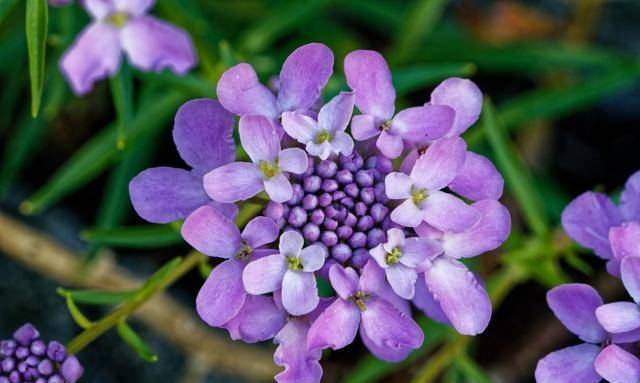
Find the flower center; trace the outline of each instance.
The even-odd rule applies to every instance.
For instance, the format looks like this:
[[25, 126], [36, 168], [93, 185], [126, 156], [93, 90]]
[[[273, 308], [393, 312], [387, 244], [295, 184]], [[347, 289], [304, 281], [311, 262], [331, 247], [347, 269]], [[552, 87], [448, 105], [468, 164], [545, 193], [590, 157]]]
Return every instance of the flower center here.
[[351, 296], [351, 299], [354, 304], [361, 310], [359, 311], [365, 311], [366, 309], [366, 301], [368, 297], [364, 292], [360, 291], [358, 291], [355, 295]]
[[109, 15], [106, 19], [106, 21], [111, 24], [118, 28], [123, 28], [126, 23], [129, 19], [129, 15], [127, 13], [120, 11], [119, 11]]
[[428, 148], [427, 146], [418, 146], [417, 148], [417, 152], [420, 156], [425, 154]]
[[270, 163], [264, 160], [260, 160], [259, 164], [259, 168], [262, 172], [267, 178], [271, 178], [279, 174], [280, 173], [280, 169], [277, 163]]
[[397, 264], [399, 262], [399, 258], [403, 255], [398, 247], [394, 247], [391, 252], [386, 254], [386, 263], [389, 265]]
[[386, 120], [385, 122], [380, 125], [380, 129], [383, 131], [388, 131], [390, 129], [392, 121], [390, 120]]
[[428, 190], [423, 188], [424, 189], [416, 189], [412, 190], [411, 196], [413, 201], [416, 205], [418, 205], [428, 198]]
[[247, 244], [245, 242], [242, 247], [238, 250], [235, 256], [236, 259], [241, 260], [246, 260], [251, 257], [253, 249]]
[[317, 144], [321, 144], [321, 143], [330, 141], [332, 138], [332, 137], [331, 133], [327, 130], [324, 130], [319, 133], [316, 136], [314, 140], [315, 143]]
[[299, 258], [294, 256], [288, 256], [286, 258], [289, 270], [298, 271], [303, 269], [303, 266]]

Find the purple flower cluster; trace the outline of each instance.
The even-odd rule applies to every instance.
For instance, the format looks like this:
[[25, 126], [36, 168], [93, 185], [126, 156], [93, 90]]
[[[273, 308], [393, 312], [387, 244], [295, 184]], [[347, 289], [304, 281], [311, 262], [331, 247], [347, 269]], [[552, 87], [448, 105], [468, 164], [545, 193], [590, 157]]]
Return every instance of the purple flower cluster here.
[[58, 342], [54, 341], [47, 343], [40, 339], [40, 335], [36, 328], [29, 324], [25, 324], [14, 333], [12, 339], [0, 341], [0, 383], [20, 383], [24, 382], [45, 383], [76, 383], [85, 372], [75, 355], [68, 355], [64, 346]]
[[[273, 339], [278, 346], [273, 360], [285, 370], [275, 378], [279, 382], [319, 382], [323, 373], [319, 363], [323, 348], [340, 349], [352, 343], [357, 335], [374, 355], [388, 361], [399, 361], [422, 345], [424, 334], [411, 315], [411, 303], [435, 320], [452, 325], [460, 333], [471, 336], [485, 331], [491, 316], [491, 303], [482, 282], [460, 261], [500, 247], [510, 233], [509, 211], [497, 201], [503, 190], [503, 179], [489, 159], [468, 151], [460, 135], [479, 118], [483, 95], [470, 80], [451, 78], [438, 85], [426, 104], [395, 112], [395, 94], [388, 65], [377, 51], [354, 51], [345, 58], [345, 75], [351, 91], [338, 94], [324, 106], [317, 101], [333, 70], [333, 54], [327, 46], [315, 43], [299, 47], [287, 58], [280, 73], [276, 93], [260, 83], [251, 65], [241, 63], [224, 72], [216, 88], [221, 103], [211, 100], [194, 100], [182, 106], [175, 119], [174, 140], [181, 156], [193, 169], [155, 168], [144, 171], [131, 181], [130, 192], [135, 210], [148, 221], [162, 223], [185, 218], [181, 235], [198, 251], [224, 260], [211, 273], [195, 301], [199, 315], [211, 326], [225, 328], [233, 339], [255, 342]], [[251, 219], [242, 231], [234, 224], [235, 204], [257, 196], [270, 199], [261, 216]], [[233, 119], [227, 110], [239, 116], [239, 139], [249, 160], [234, 162]], [[319, 297], [318, 279], [328, 280], [336, 295], [328, 298]]]
[[[82, 4], [86, 10], [94, 19], [92, 23], [84, 29], [60, 61], [60, 68], [75, 94], [82, 95], [88, 93], [92, 88], [95, 81], [115, 75], [119, 69], [123, 54], [126, 53], [132, 65], [144, 71], [159, 71], [168, 67], [177, 74], [184, 74], [196, 64], [197, 56], [189, 35], [182, 29], [147, 14], [154, 4], [156, 0], [83, 0]], [[67, 5], [71, 1], [50, 0], [50, 4], [58, 6]]]

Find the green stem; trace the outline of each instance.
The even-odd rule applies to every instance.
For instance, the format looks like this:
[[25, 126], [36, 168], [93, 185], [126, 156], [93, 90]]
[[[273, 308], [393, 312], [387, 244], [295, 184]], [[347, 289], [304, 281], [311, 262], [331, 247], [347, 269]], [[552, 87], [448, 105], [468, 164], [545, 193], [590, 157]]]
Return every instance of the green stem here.
[[[163, 291], [197, 266], [205, 256], [202, 254], [194, 251], [187, 256], [184, 260], [178, 258], [167, 265], [154, 274], [140, 291], [129, 300], [116, 308], [110, 313], [85, 330], [69, 342], [67, 346], [68, 352], [72, 354], [78, 353], [93, 341], [110, 329], [118, 325], [122, 319], [127, 317], [137, 310], [141, 306], [156, 294]], [[164, 268], [171, 266], [174, 262], [179, 264], [167, 270]]]
[[133, 81], [130, 69], [124, 61], [118, 74], [110, 80], [110, 87], [115, 110], [116, 110], [117, 120], [117, 127], [118, 131], [116, 147], [122, 151], [125, 147], [127, 132], [127, 126], [133, 118]]

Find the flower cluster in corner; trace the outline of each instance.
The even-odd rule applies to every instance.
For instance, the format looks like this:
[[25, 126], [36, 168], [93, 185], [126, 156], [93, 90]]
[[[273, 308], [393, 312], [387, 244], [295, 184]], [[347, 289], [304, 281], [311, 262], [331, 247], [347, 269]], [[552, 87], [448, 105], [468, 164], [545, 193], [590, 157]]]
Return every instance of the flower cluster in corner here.
[[[196, 298], [197, 312], [208, 325], [226, 329], [232, 338], [251, 343], [272, 339], [278, 346], [273, 360], [285, 370], [275, 377], [278, 382], [319, 382], [323, 373], [319, 361], [322, 349], [340, 349], [352, 343], [358, 334], [367, 348], [379, 359], [399, 362], [423, 344], [424, 334], [412, 317], [412, 305], [436, 321], [451, 324], [460, 334], [475, 335], [485, 331], [491, 316], [491, 303], [482, 282], [461, 261], [500, 247], [510, 233], [510, 215], [500, 202], [504, 181], [489, 159], [469, 151], [460, 135], [477, 120], [482, 108], [482, 94], [475, 84], [465, 79], [451, 78], [438, 85], [424, 105], [395, 111], [396, 96], [387, 62], [378, 52], [361, 50], [350, 53], [343, 62], [349, 90], [341, 92], [323, 105], [318, 100], [333, 71], [334, 55], [324, 44], [313, 43], [297, 48], [286, 60], [279, 75], [277, 92], [261, 84], [254, 69], [244, 62], [225, 71], [217, 85], [218, 100], [195, 100], [183, 105], [176, 116], [173, 134], [179, 154], [192, 169], [156, 168], [145, 170], [130, 182], [131, 201], [140, 216], [152, 222], [164, 223], [183, 218], [182, 234], [185, 240], [200, 252], [223, 260], [212, 272]], [[268, 200], [261, 215], [250, 220], [242, 230], [234, 224], [235, 206], [255, 197]], [[233, 114], [239, 116], [239, 139], [247, 159], [234, 162]], [[322, 280], [333, 289], [331, 294], [320, 293], [318, 286]]]

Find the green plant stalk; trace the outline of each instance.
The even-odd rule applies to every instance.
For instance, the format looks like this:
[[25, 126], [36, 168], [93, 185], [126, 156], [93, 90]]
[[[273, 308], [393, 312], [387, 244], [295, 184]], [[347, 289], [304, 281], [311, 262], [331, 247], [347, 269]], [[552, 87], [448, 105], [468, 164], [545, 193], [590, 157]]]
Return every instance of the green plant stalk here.
[[206, 257], [201, 253], [195, 251], [187, 255], [181, 263], [155, 283], [151, 283], [142, 289], [128, 301], [119, 306], [110, 313], [92, 325], [70, 341], [67, 345], [68, 352], [75, 355], [100, 336], [112, 328], [116, 326], [125, 318], [129, 316], [156, 294], [162, 292], [181, 278], [197, 266]]

